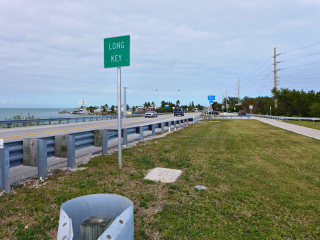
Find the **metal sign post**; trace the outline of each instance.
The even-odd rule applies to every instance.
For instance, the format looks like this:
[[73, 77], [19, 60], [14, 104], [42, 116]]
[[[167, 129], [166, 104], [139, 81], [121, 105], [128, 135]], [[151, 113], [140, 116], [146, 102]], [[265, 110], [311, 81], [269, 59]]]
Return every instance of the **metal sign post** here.
[[117, 95], [118, 113], [118, 155], [119, 169], [122, 169], [122, 128], [121, 109], [121, 69], [119, 66], [117, 69]]
[[253, 105], [249, 105], [250, 112], [250, 116], [252, 113]]
[[119, 169], [122, 169], [122, 136], [121, 101], [121, 67], [126, 66], [130, 66], [130, 35], [126, 35], [128, 36], [123, 36], [104, 39], [104, 68], [110, 68], [117, 67], [117, 105], [118, 105], [117, 109], [118, 113], [118, 155]]

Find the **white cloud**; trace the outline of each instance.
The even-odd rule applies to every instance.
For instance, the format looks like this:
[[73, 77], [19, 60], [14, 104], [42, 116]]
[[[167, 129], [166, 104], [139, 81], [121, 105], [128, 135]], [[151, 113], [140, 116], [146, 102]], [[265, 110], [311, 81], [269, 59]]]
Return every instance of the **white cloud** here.
[[[269, 57], [273, 55], [273, 47], [277, 46], [280, 52], [300, 47], [310, 43], [319, 41], [317, 35], [304, 39], [317, 31], [319, 19], [318, 13], [319, 7], [318, 1], [280, 1], [245, 0], [233, 1], [229, 0], [196, 2], [188, 0], [182, 2], [162, 1], [123, 1], [119, 2], [85, 1], [59, 1], [15, 0], [11, 1], [0, 1], [0, 79], [2, 98], [9, 101], [0, 104], [10, 106], [10, 101], [17, 103], [24, 98], [28, 106], [39, 105], [38, 99], [30, 96], [41, 97], [43, 106], [52, 104], [47, 96], [60, 96], [55, 103], [57, 107], [72, 107], [77, 104], [74, 99], [86, 97], [92, 105], [115, 102], [116, 90], [116, 69], [103, 69], [103, 38], [131, 34], [131, 66], [122, 69], [122, 84], [130, 87], [132, 103], [136, 105], [154, 98], [174, 101], [180, 96], [188, 103], [194, 99], [203, 99], [201, 103], [205, 104], [208, 93], [222, 96], [226, 89], [233, 93], [238, 78], [243, 79], [244, 85], [241, 95], [255, 95], [259, 88], [262, 94], [269, 94], [272, 83], [268, 78], [244, 79], [250, 69], [256, 70]], [[319, 82], [312, 85], [316, 92], [320, 90]], [[300, 54], [309, 54], [308, 49]], [[180, 95], [175, 91], [181, 87]], [[160, 89], [154, 96], [154, 89]]]

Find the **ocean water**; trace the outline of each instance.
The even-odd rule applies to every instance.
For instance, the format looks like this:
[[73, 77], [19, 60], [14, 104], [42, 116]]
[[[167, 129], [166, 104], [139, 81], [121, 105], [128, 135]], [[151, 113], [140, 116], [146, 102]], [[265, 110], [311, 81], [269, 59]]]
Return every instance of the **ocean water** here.
[[76, 116], [68, 113], [64, 114], [59, 114], [58, 111], [61, 110], [72, 111], [76, 109], [69, 109], [71, 108], [66, 109], [50, 108], [0, 108], [0, 120], [13, 119], [14, 116], [20, 115], [21, 119], [31, 117], [33, 116], [35, 119], [42, 118], [47, 118], [68, 117]]

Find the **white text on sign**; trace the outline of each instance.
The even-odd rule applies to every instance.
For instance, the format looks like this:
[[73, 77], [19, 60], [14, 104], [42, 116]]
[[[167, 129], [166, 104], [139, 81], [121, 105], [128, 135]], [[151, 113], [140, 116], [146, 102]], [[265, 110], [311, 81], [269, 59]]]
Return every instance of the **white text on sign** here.
[[114, 43], [110, 44], [109, 42], [109, 50], [113, 50], [117, 49], [124, 48], [124, 42], [123, 41], [121, 42]]
[[111, 62], [117, 62], [121, 61], [121, 59], [122, 55], [111, 55]]
[[[116, 42], [115, 44], [115, 42], [111, 44], [110, 42], [109, 44], [109, 50], [114, 50], [122, 48], [123, 50], [124, 46], [124, 42], [123, 41], [121, 42]], [[122, 55], [111, 55], [111, 62], [120, 62], [121, 60]]]

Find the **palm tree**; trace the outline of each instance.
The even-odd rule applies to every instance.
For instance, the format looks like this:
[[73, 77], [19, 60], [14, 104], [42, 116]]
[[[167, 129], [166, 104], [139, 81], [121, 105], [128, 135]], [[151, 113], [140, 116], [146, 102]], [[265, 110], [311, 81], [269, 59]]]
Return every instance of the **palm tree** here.
[[105, 105], [104, 105], [107, 111], [107, 115], [108, 113], [109, 107], [107, 102]]
[[176, 102], [176, 107], [179, 107], [180, 101], [178, 99]]

